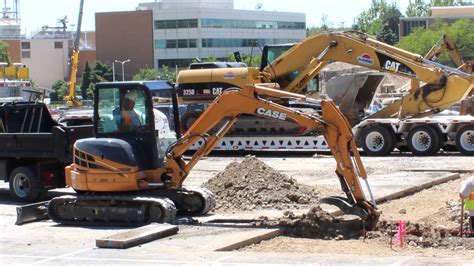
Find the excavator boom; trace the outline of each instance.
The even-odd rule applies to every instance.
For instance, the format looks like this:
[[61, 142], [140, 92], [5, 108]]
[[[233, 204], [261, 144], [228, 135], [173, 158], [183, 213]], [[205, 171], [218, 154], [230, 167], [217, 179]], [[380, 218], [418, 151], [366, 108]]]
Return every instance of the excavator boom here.
[[[272, 79], [290, 74], [297, 70], [304, 75], [297, 77], [303, 84], [314, 75], [313, 70], [318, 69], [327, 62], [338, 61], [369, 68], [375, 70], [404, 76], [413, 80], [426, 83], [422, 86], [412, 88], [406, 95], [383, 110], [373, 115], [372, 118], [407, 117], [413, 117], [426, 116], [440, 111], [465, 98], [474, 86], [473, 78], [469, 73], [442, 65], [424, 58], [420, 55], [412, 53], [370, 38], [363, 33], [344, 33], [330, 32], [308, 38], [294, 46], [271, 63], [263, 71], [271, 74]], [[303, 86], [299, 84], [296, 88]]]
[[[254, 86], [249, 84], [242, 89], [229, 90], [220, 95], [206, 110], [177, 143], [170, 148], [165, 165], [167, 178], [171, 186], [177, 188], [181, 187], [185, 179], [195, 164], [204, 156], [210, 153], [214, 147], [232, 126], [240, 115], [246, 114], [292, 122], [297, 124], [318, 134], [322, 133], [337, 163], [336, 173], [340, 180], [341, 186], [347, 197], [347, 201], [338, 203], [331, 202], [340, 206], [352, 206], [344, 211], [364, 217], [367, 228], [372, 229], [375, 225], [379, 216], [374, 203], [367, 201], [358, 178], [366, 181], [367, 177], [356, 146], [349, 123], [341, 112], [332, 101], [318, 101], [299, 94], [290, 93], [275, 89], [276, 84], [259, 84]], [[321, 115], [316, 113], [304, 114], [298, 111], [275, 103], [262, 97], [291, 98], [308, 103], [321, 104]], [[182, 155], [195, 143], [200, 140], [204, 140], [202, 145], [187, 162], [182, 159]], [[227, 123], [222, 123], [223, 119]], [[216, 129], [218, 125], [222, 126]]]

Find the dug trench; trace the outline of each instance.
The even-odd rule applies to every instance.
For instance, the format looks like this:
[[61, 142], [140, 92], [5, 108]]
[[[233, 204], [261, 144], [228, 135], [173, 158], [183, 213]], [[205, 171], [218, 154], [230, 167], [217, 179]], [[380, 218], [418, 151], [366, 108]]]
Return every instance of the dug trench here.
[[[283, 216], [276, 219], [261, 217], [251, 223], [252, 226], [264, 228], [275, 227], [282, 228], [285, 235], [243, 248], [246, 251], [269, 251], [274, 252], [291, 250], [305, 252], [311, 252], [312, 245], [308, 245], [307, 241], [317, 241], [320, 249], [336, 240], [339, 246], [346, 241], [350, 245], [358, 245], [362, 248], [373, 250], [381, 249], [381, 244], [389, 250], [393, 250], [397, 248], [412, 249], [419, 253], [429, 249], [458, 251], [463, 250], [470, 252], [474, 251], [474, 238], [459, 237], [460, 205], [455, 197], [458, 184], [456, 180], [428, 189], [407, 197], [385, 203], [379, 206], [382, 211], [381, 219], [374, 231], [366, 232], [361, 229], [357, 230], [344, 224], [356, 216], [335, 217], [321, 208], [319, 201], [321, 197], [318, 188], [299, 183], [294, 179], [279, 172], [264, 163], [253, 156], [247, 156], [243, 161], [230, 163], [224, 170], [202, 185], [214, 193], [216, 200], [215, 213], [268, 210], [268, 209], [285, 210]], [[395, 245], [396, 239], [395, 234], [401, 219], [405, 220], [406, 229], [403, 241], [399, 246]], [[305, 213], [296, 215], [292, 210], [310, 210]], [[464, 219], [464, 228], [467, 228], [468, 219]], [[331, 253], [335, 250], [328, 248], [327, 252]], [[364, 251], [355, 248], [355, 253]]]

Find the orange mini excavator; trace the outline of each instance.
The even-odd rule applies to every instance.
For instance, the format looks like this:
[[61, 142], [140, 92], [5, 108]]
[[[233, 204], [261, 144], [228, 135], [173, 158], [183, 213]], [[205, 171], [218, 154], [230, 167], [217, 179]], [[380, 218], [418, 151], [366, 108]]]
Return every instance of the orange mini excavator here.
[[[370, 194], [366, 174], [354, 141], [350, 126], [344, 116], [332, 101], [310, 99], [301, 95], [270, 88], [278, 84], [258, 84], [227, 90], [218, 97], [213, 102], [191, 127], [166, 152], [164, 158], [160, 158], [157, 148], [160, 137], [155, 134], [152, 98], [150, 91], [155, 82], [121, 82], [119, 83], [97, 83], [95, 94], [94, 123], [95, 137], [76, 141], [74, 148], [74, 163], [66, 168], [66, 183], [76, 191], [78, 196], [63, 196], [52, 199], [48, 206], [48, 214], [55, 222], [69, 224], [121, 224], [159, 222], [172, 222], [175, 218], [176, 213], [187, 214], [205, 214], [212, 208], [214, 201], [212, 193], [202, 188], [196, 189], [184, 187], [183, 183], [193, 167], [204, 156], [210, 153], [215, 145], [233, 125], [239, 116], [245, 114], [292, 122], [324, 136], [337, 163], [336, 174], [347, 197], [330, 197], [323, 202], [338, 205], [344, 212], [360, 216], [367, 229], [372, 229], [377, 222], [379, 215], [374, 202], [366, 199], [360, 184], [360, 178], [366, 182]], [[291, 98], [315, 106], [315, 112], [303, 112], [276, 104], [274, 99]], [[183, 155], [197, 141], [202, 141], [201, 147], [191, 155], [189, 160], [184, 160]]]

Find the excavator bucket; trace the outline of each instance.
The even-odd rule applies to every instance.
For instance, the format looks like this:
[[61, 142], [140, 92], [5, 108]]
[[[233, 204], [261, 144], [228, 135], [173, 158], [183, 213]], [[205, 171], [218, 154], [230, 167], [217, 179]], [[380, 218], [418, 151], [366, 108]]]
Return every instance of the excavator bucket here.
[[384, 79], [385, 75], [383, 73], [371, 72], [362, 72], [358, 73], [346, 74], [334, 77], [328, 80], [326, 85], [325, 92], [335, 103], [347, 118], [350, 124], [354, 125], [360, 122], [364, 115], [364, 110], [368, 108], [374, 96], [376, 91]]

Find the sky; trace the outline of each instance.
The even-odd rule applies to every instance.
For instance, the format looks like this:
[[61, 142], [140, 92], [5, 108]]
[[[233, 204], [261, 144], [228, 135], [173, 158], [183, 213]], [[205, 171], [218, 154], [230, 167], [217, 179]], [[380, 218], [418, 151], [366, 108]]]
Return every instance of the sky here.
[[[306, 13], [306, 19], [307, 27], [316, 26], [320, 26], [322, 15], [327, 15], [330, 23], [334, 26], [348, 26], [352, 25], [355, 17], [363, 11], [369, 9], [372, 0], [234, 0], [234, 5], [235, 9], [255, 10], [256, 4], [261, 4], [262, 10], [269, 11], [295, 12]], [[58, 26], [58, 19], [62, 18], [66, 15], [69, 21], [68, 25], [76, 29], [80, 0], [18, 0], [20, 7], [20, 15], [22, 32], [28, 34], [40, 30], [42, 26], [46, 25], [51, 26]], [[87, 31], [93, 31], [95, 28], [95, 12], [128, 11], [135, 10], [139, 3], [150, 2], [154, 0], [84, 0], [84, 6], [82, 30]], [[400, 8], [401, 12], [404, 13], [408, 4], [408, 0], [400, 0], [395, 1]], [[7, 6], [12, 7], [13, 0], [7, 0]]]

